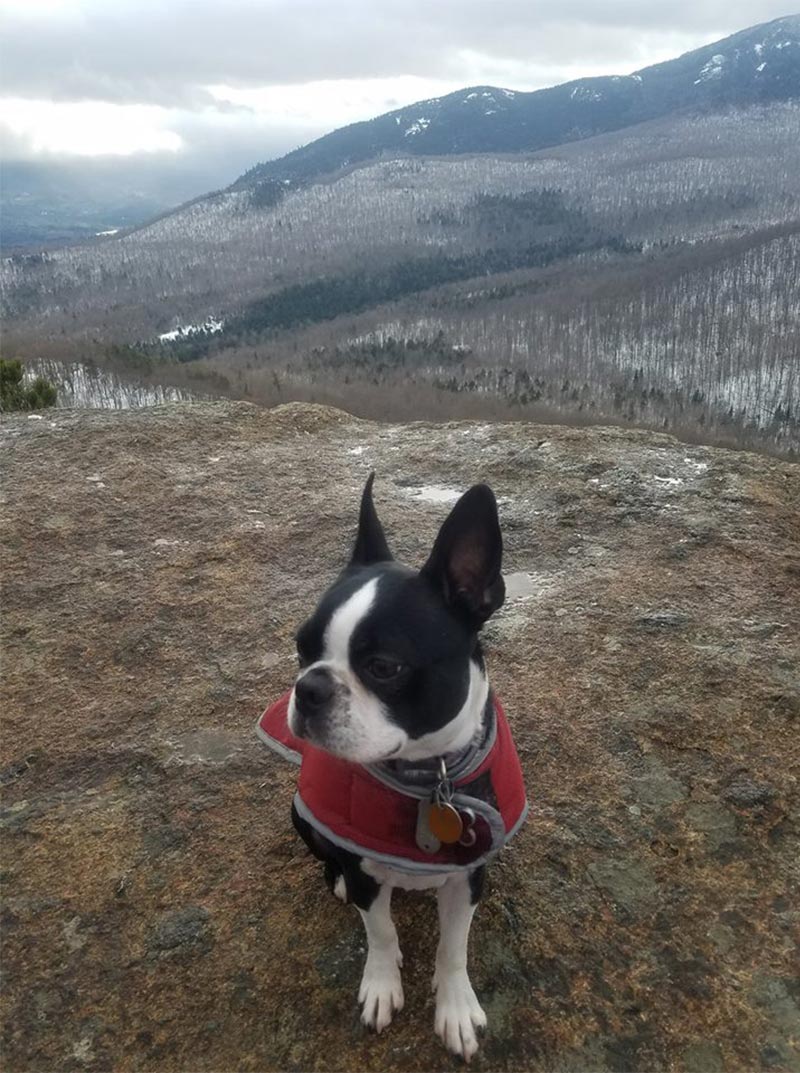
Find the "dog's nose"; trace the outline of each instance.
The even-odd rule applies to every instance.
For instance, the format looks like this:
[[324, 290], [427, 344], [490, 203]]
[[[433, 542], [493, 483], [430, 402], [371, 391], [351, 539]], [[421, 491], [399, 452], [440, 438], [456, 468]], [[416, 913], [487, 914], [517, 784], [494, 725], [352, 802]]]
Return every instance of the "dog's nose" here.
[[328, 671], [323, 668], [311, 668], [298, 679], [295, 685], [295, 702], [305, 716], [312, 717], [322, 711], [334, 697], [334, 682]]

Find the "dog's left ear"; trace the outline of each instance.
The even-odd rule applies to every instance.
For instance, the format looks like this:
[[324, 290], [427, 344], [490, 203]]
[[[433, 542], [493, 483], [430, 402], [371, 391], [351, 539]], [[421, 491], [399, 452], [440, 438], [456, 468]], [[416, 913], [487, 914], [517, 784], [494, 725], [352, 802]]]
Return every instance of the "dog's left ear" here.
[[449, 605], [468, 616], [473, 625], [479, 626], [504, 603], [505, 587], [501, 573], [502, 561], [502, 540], [495, 497], [491, 489], [484, 483], [474, 486], [461, 497], [442, 526], [430, 556], [421, 573], [438, 587]]
[[369, 476], [362, 494], [357, 536], [350, 563], [351, 566], [368, 565], [381, 562], [391, 561], [393, 557], [387, 543], [383, 529], [376, 513], [372, 497], [372, 488], [375, 475], [373, 471]]

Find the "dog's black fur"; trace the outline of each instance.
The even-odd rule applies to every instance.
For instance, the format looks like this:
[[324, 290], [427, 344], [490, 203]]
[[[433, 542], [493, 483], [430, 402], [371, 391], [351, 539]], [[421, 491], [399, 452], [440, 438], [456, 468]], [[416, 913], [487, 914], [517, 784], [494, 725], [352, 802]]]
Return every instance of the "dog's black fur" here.
[[[288, 712], [293, 734], [354, 762], [432, 759], [463, 747], [481, 734], [488, 690], [478, 633], [484, 621], [503, 604], [505, 590], [501, 574], [502, 540], [494, 495], [486, 485], [476, 485], [463, 495], [442, 525], [426, 564], [417, 572], [394, 561], [373, 504], [371, 475], [363, 492], [356, 540], [350, 562], [296, 633], [300, 671]], [[292, 806], [292, 822], [314, 856], [323, 862], [326, 883], [338, 896], [353, 903], [367, 919], [381, 892], [381, 881], [368, 871], [361, 856], [338, 846], [315, 830]], [[465, 973], [450, 989], [456, 998], [445, 999], [445, 1017], [437, 1016], [437, 1030], [452, 1048], [469, 1057], [477, 1046], [472, 1029], [486, 1022]], [[361, 998], [378, 1011], [382, 980], [369, 977], [369, 954]], [[468, 899], [474, 907], [481, 895], [487, 870], [481, 865], [468, 874]], [[391, 1018], [375, 1012], [364, 1019], [379, 1029]], [[396, 1009], [398, 988], [402, 1000], [399, 976], [391, 983]], [[465, 962], [468, 921], [463, 936]], [[458, 1031], [452, 1036], [453, 1017], [458, 1021]], [[391, 876], [383, 881], [396, 885]]]

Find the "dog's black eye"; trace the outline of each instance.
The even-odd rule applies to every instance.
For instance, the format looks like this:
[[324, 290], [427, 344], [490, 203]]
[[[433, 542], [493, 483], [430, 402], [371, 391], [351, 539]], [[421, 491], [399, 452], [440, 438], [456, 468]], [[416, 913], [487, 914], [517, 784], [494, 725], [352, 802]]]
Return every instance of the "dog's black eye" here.
[[312, 662], [312, 658], [309, 649], [310, 648], [307, 637], [301, 629], [296, 636], [296, 646], [299, 666], [302, 668], [308, 665]]
[[297, 646], [297, 652], [298, 664], [301, 669], [310, 665], [314, 661], [305, 645], [299, 644]]
[[390, 658], [384, 657], [373, 657], [366, 662], [366, 670], [375, 679], [381, 681], [388, 681], [397, 677], [403, 669], [403, 664]]

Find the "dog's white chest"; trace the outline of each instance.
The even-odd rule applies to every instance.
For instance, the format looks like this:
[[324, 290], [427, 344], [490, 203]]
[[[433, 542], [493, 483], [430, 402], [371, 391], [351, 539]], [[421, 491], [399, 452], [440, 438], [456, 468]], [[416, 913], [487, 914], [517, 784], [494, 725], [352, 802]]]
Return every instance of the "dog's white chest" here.
[[362, 871], [373, 878], [379, 883], [407, 890], [439, 889], [453, 873], [442, 873], [430, 875], [414, 875], [403, 872], [377, 862], [363, 858], [360, 863]]

